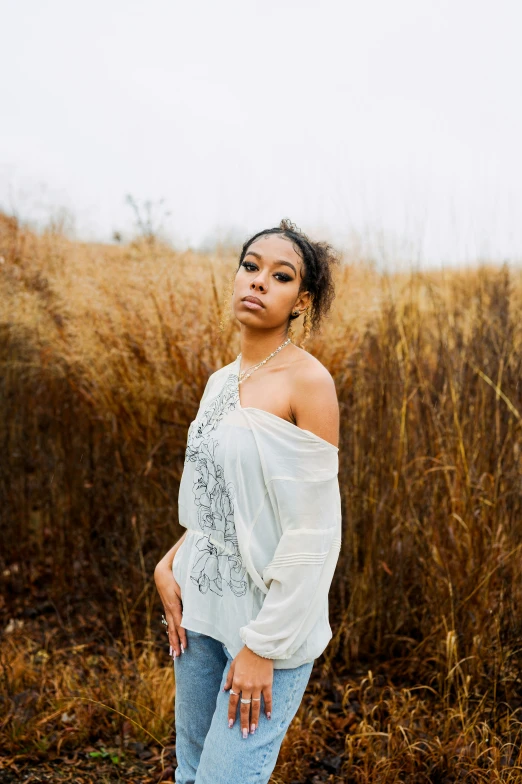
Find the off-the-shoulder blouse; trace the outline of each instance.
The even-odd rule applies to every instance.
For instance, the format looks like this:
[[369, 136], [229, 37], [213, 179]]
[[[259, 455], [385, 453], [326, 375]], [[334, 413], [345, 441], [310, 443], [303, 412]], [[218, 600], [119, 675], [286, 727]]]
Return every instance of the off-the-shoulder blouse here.
[[190, 425], [178, 500], [179, 522], [188, 533], [175, 555], [172, 570], [182, 592], [182, 627], [212, 636], [224, 644], [234, 658], [244, 645], [261, 656], [273, 659], [275, 668], [290, 668], [314, 660], [323, 652], [332, 636], [329, 620], [328, 594], [341, 547], [341, 507], [338, 477], [338, 448], [315, 434], [269, 412], [240, 405], [238, 379], [240, 358], [213, 373], [208, 380], [195, 420]]

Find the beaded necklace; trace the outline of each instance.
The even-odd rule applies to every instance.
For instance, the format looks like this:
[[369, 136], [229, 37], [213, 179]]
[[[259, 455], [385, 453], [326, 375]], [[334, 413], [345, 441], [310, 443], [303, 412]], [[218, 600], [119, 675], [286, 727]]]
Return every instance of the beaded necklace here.
[[[286, 338], [288, 339], [279, 346], [279, 347], [263, 360], [256, 365], [252, 367], [239, 372], [238, 379], [239, 384], [243, 383], [248, 378], [260, 367], [263, 365], [270, 359], [274, 356], [283, 348], [291, 342], [291, 338]], [[237, 357], [241, 362], [241, 353]], [[246, 370], [250, 370], [249, 374]]]

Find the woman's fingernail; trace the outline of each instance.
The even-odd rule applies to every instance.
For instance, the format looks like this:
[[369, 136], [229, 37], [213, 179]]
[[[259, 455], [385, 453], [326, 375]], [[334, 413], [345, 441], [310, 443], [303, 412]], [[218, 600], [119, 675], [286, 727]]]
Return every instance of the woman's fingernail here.
[[271, 717], [271, 712], [267, 712], [267, 718], [270, 719]]
[[228, 724], [228, 725], [230, 729], [233, 725], [233, 719], [229, 719]]
[[177, 653], [174, 649], [173, 654], [173, 659], [175, 659], [177, 655]]
[[184, 647], [182, 643], [180, 643], [181, 651], [182, 654], [184, 651]]
[[243, 728], [242, 733], [243, 738], [246, 738], [248, 735], [248, 730], [247, 728]]
[[173, 652], [172, 646], [170, 646], [169, 651], [169, 655], [172, 656]]
[[255, 731], [256, 727], [255, 723], [252, 723], [251, 726], [251, 733], [253, 734]]

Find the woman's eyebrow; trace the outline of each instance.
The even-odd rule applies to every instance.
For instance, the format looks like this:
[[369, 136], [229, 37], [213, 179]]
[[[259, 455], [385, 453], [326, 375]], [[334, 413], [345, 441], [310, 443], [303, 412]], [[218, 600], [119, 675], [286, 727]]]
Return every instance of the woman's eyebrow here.
[[[285, 265], [290, 267], [294, 272], [297, 276], [297, 272], [296, 269], [293, 264], [285, 260], [277, 260], [273, 263], [276, 264]], [[261, 259], [263, 258], [262, 255], [254, 251], [248, 251], [245, 255], [245, 256], [250, 255], [254, 255], [256, 258]]]

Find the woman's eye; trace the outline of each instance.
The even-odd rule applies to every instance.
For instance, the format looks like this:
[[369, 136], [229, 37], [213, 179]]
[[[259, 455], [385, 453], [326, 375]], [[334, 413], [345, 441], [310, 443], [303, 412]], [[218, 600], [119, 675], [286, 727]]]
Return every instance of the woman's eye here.
[[[244, 261], [240, 264], [248, 271], [254, 271], [258, 270], [258, 266], [251, 262]], [[293, 279], [290, 276], [284, 273], [277, 272], [274, 276], [277, 279], [283, 282], [287, 282]]]

